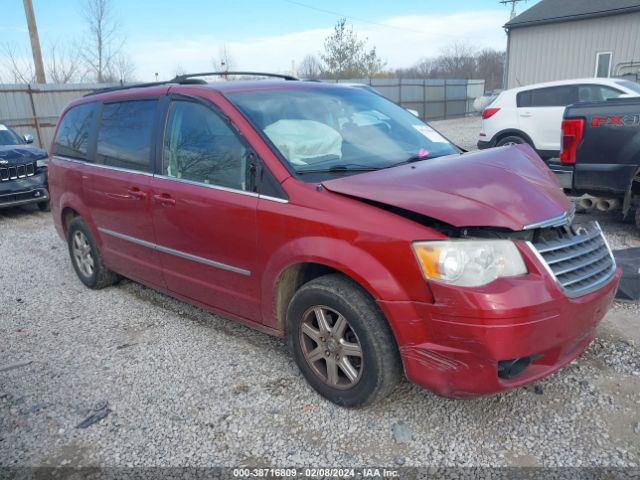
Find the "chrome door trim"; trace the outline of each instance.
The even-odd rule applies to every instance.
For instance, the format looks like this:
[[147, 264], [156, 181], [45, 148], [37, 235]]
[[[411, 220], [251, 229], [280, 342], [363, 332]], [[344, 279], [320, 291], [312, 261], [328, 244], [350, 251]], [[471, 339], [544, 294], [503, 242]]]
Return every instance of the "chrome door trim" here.
[[67, 157], [56, 155], [54, 155], [54, 158], [57, 159], [88, 166], [104, 169], [127, 173], [138, 174], [153, 177], [153, 173], [145, 171], [136, 170], [124, 168], [101, 164], [96, 163], [83, 160], [67, 158]]
[[251, 271], [205, 258], [194, 255], [181, 251], [173, 249], [114, 231], [106, 228], [98, 227], [99, 231], [108, 235], [155, 250], [205, 265], [224, 270], [229, 271], [246, 276], [251, 276]]
[[280, 203], [284, 203], [285, 204], [289, 203], [289, 200], [271, 196], [259, 194], [259, 199], [264, 200]]
[[168, 180], [199, 186], [227, 192], [231, 193], [235, 193], [248, 196], [257, 198], [259, 195], [258, 193], [237, 189], [211, 184], [179, 178], [174, 177], [165, 175], [156, 174], [155, 177], [161, 179]]
[[216, 190], [239, 194], [274, 202], [281, 203], [289, 203], [289, 200], [260, 194], [258, 193], [236, 189], [184, 179], [163, 175], [155, 174], [148, 172], [140, 171], [94, 163], [83, 160], [69, 158], [64, 156], [54, 155], [54, 158], [57, 159], [73, 163], [128, 173], [139, 174], [167, 180], [171, 180], [188, 184], [210, 188]]
[[194, 185], [204, 187], [226, 192], [239, 194], [270, 201], [281, 203], [289, 203], [288, 200], [248, 191], [226, 187], [212, 184], [208, 184], [196, 181], [158, 174], [153, 177]]

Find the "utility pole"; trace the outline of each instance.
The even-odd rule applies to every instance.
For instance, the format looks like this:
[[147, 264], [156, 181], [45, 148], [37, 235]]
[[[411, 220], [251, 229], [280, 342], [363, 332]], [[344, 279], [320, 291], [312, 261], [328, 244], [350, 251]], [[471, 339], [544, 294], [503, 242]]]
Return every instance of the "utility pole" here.
[[31, 0], [23, 0], [24, 8], [29, 31], [31, 46], [35, 69], [36, 75], [36, 81], [39, 83], [46, 83], [46, 79], [45, 74], [37, 27], [33, 8]]
[[525, 0], [501, 0], [499, 3], [506, 5], [510, 3], [511, 5], [511, 10], [510, 19], [512, 19], [516, 16], [516, 12], [515, 8], [517, 3], [521, 1], [527, 1]]

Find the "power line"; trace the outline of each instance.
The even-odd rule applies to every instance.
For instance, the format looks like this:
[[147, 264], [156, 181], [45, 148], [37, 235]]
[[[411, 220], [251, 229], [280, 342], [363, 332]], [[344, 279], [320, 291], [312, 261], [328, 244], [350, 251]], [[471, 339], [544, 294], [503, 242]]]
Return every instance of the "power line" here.
[[[421, 34], [425, 34], [425, 31], [416, 30], [372, 21], [350, 15], [346, 15], [333, 11], [320, 8], [293, 0], [282, 0], [285, 2], [302, 7], [323, 13], [337, 16], [341, 18], [345, 18], [367, 24], [398, 30], [405, 32], [409, 32]], [[469, 39], [469, 36], [459, 36], [439, 33], [438, 35], [453, 38], [459, 38]]]

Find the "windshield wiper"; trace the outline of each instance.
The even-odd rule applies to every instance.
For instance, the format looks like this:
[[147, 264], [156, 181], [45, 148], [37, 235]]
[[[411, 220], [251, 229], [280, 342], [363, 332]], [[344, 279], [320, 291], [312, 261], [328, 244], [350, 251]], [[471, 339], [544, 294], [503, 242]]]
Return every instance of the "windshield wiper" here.
[[322, 169], [309, 169], [297, 170], [297, 174], [314, 173], [336, 173], [356, 171], [371, 171], [378, 170], [382, 167], [376, 167], [353, 164], [341, 164], [339, 165], [334, 165], [330, 167]]
[[383, 168], [392, 168], [398, 166], [412, 163], [424, 160], [428, 160], [440, 157], [446, 154], [440, 155], [427, 155], [415, 154], [402, 161], [391, 164]]

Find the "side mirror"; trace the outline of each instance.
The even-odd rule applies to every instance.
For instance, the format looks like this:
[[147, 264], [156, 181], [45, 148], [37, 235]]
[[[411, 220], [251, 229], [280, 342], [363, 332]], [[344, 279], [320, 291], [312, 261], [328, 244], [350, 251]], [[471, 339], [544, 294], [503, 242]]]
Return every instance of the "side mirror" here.
[[33, 135], [31, 134], [25, 134], [23, 137], [23, 139], [26, 144], [30, 144], [33, 143]]
[[413, 115], [418, 118], [420, 118], [420, 115], [418, 111], [413, 109], [406, 108], [407, 111]]

